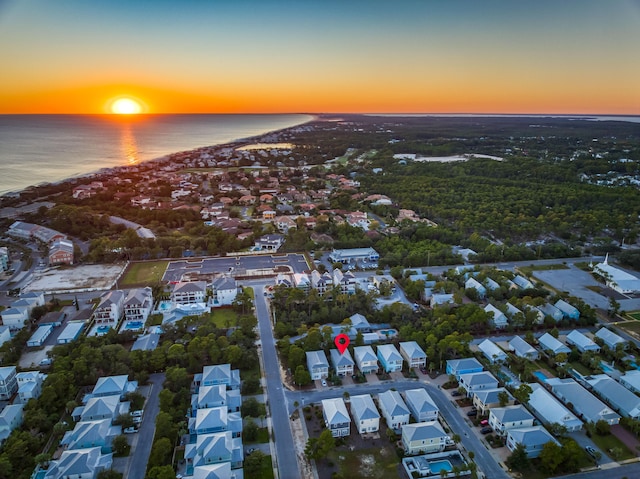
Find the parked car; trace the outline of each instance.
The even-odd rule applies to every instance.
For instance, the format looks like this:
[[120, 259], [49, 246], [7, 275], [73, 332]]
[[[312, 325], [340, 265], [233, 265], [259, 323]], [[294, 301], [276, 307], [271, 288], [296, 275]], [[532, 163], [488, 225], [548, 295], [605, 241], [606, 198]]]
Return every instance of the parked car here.
[[461, 395], [460, 391], [456, 390], [455, 390], [451, 392], [451, 396], [452, 396], [456, 397]]
[[485, 419], [481, 421], [480, 424], [482, 426], [486, 426], [488, 425], [488, 421], [489, 420]]
[[481, 428], [480, 432], [483, 434], [487, 434], [491, 432], [492, 432], [492, 428], [489, 426], [485, 426]]
[[123, 429], [123, 431], [124, 434], [130, 434], [138, 432], [136, 431], [138, 430], [134, 427], [130, 427]]
[[326, 387], [327, 385], [327, 381], [324, 379], [322, 379], [321, 383], [323, 387]]
[[596, 449], [591, 446], [586, 446], [585, 449], [587, 453], [595, 459], [596, 458], [598, 453], [597, 453]]
[[256, 448], [251, 447], [246, 450], [246, 455], [248, 456], [253, 453], [256, 449]]
[[469, 417], [473, 417], [477, 416], [477, 410], [471, 410], [467, 412], [467, 416]]
[[135, 410], [137, 411], [132, 411], [131, 414], [132, 417], [142, 417], [143, 415], [143, 410]]

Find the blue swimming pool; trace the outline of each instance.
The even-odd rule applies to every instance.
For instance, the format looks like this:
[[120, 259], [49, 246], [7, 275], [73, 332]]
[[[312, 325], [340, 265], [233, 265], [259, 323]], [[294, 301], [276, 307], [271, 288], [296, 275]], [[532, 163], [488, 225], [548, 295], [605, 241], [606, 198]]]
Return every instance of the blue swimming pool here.
[[540, 371], [534, 371], [532, 374], [542, 382], [546, 382], [547, 381], [547, 377]]
[[125, 329], [130, 330], [138, 330], [143, 328], [143, 322], [141, 321], [131, 321], [126, 324]]
[[440, 460], [436, 461], [429, 461], [429, 468], [432, 473], [438, 474], [442, 471], [451, 472], [453, 469], [451, 462], [447, 460]]
[[158, 306], [158, 310], [163, 311], [168, 311], [171, 307], [171, 302], [169, 301], [161, 301]]
[[392, 336], [397, 334], [397, 331], [394, 329], [382, 329], [384, 330], [379, 330], [379, 333], [386, 336]]
[[600, 364], [601, 369], [606, 373], [606, 372], [610, 372], [614, 370], [614, 369], [603, 361], [601, 361]]
[[110, 326], [100, 325], [102, 326], [98, 326], [96, 330], [99, 333], [103, 333], [103, 334], [108, 332], [111, 328]]

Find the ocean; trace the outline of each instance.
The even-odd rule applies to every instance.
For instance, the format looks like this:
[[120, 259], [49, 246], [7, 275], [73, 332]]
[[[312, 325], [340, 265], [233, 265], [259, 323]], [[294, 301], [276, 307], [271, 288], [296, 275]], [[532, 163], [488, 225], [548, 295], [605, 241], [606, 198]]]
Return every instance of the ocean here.
[[171, 153], [227, 143], [231, 141], [254, 136], [308, 122], [313, 116], [301, 114], [256, 115], [172, 114], [168, 115], [141, 115], [129, 116], [107, 115], [0, 115], [0, 195], [45, 182], [57, 182], [65, 179], [90, 173], [103, 168], [135, 164], [164, 156]]

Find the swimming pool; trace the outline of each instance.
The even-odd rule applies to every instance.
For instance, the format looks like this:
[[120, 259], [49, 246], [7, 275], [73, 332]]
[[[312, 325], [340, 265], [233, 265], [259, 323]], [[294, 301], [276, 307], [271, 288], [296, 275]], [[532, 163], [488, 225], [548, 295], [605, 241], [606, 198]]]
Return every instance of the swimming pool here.
[[432, 473], [438, 474], [442, 471], [451, 472], [453, 469], [451, 462], [447, 460], [432, 461], [434, 462], [429, 461], [429, 468]]
[[168, 311], [171, 307], [171, 302], [169, 301], [163, 301], [159, 303], [158, 308], [159, 311]]
[[143, 322], [141, 321], [130, 321], [125, 325], [125, 329], [128, 330], [138, 330], [143, 328]]
[[600, 361], [600, 366], [604, 373], [605, 372], [611, 372], [615, 370], [611, 367], [612, 366], [607, 365], [604, 361]]
[[381, 330], [378, 330], [379, 334], [386, 336], [392, 336], [397, 334], [397, 331], [394, 329], [385, 329]]
[[101, 334], [105, 334], [112, 328], [109, 326], [102, 325], [97, 327], [96, 332]]
[[547, 381], [547, 377], [540, 371], [534, 371], [532, 374], [542, 382], [546, 382]]

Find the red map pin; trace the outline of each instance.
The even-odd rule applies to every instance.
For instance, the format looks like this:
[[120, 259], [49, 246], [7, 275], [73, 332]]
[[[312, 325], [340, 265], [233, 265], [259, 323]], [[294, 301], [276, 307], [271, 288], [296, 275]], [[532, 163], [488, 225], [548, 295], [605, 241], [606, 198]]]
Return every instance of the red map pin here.
[[340, 353], [340, 354], [344, 354], [344, 352], [347, 348], [350, 342], [349, 338], [346, 334], [342, 333], [342, 334], [337, 335], [334, 341], [336, 346]]

